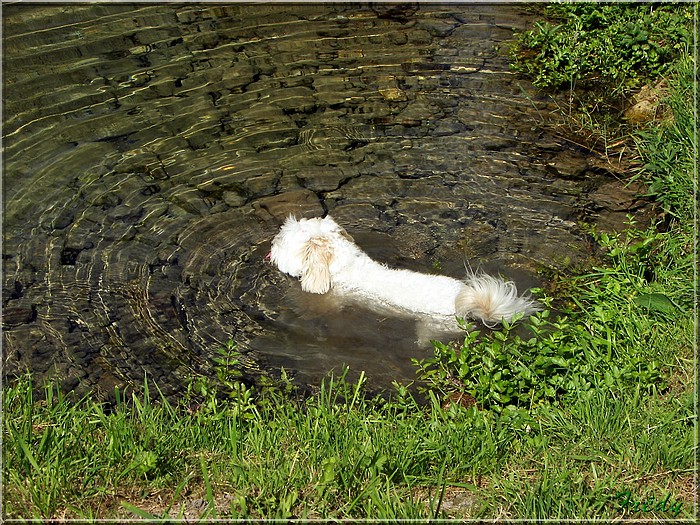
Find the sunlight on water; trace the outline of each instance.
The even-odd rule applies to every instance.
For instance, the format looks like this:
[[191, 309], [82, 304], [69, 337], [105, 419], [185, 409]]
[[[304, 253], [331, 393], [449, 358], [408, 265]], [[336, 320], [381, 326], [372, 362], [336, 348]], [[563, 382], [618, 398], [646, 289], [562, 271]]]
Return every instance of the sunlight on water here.
[[261, 367], [290, 369], [302, 381], [316, 382], [327, 371], [347, 363], [381, 386], [414, 378], [409, 358], [430, 355], [430, 348], [417, 346], [413, 324], [355, 308], [324, 308], [323, 299], [302, 295], [298, 286], [264, 261], [271, 239], [288, 213], [309, 217], [331, 212], [369, 254], [390, 265], [462, 277], [465, 263], [489, 267], [516, 278], [523, 288], [537, 284], [533, 276], [537, 265], [561, 266], [589, 256], [575, 223], [580, 215], [581, 177], [556, 178], [551, 169], [563, 151], [585, 172], [586, 158], [540, 128], [541, 116], [554, 108], [509, 71], [505, 48], [514, 28], [528, 22], [517, 5], [449, 4], [404, 8], [391, 4], [368, 7], [342, 4], [176, 5], [77, 4], [68, 6], [4, 5], [5, 115], [3, 340], [8, 375], [29, 366], [38, 376], [57, 371], [68, 383], [106, 390], [151, 374], [168, 394], [178, 391], [191, 371], [211, 373], [213, 352], [231, 338], [244, 354], [245, 373], [253, 380]]

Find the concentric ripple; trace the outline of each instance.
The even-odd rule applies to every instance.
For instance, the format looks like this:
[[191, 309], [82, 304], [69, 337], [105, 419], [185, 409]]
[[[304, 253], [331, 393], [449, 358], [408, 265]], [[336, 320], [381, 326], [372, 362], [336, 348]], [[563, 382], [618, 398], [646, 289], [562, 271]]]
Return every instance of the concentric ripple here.
[[[416, 345], [412, 326], [356, 309], [334, 310], [320, 298], [308, 296], [264, 261], [271, 239], [289, 212], [305, 217], [331, 212], [372, 256], [397, 266], [461, 276], [466, 260], [525, 278], [538, 264], [557, 265], [587, 257], [585, 245], [574, 227], [584, 191], [580, 175], [590, 169], [583, 154], [568, 148], [539, 128], [540, 114], [551, 110], [509, 72], [505, 52], [499, 49], [527, 19], [516, 5], [451, 4], [431, 6], [331, 4], [181, 4], [4, 5], [4, 150], [3, 338], [6, 375], [30, 368], [39, 377], [58, 372], [68, 386], [112, 392], [113, 387], [153, 377], [167, 395], [178, 392], [191, 372], [211, 373], [215, 350], [233, 338], [242, 354], [241, 370], [253, 381], [261, 366], [273, 370], [283, 366], [308, 383], [346, 362], [381, 385], [412, 377], [409, 359], [431, 352]], [[559, 178], [555, 166], [563, 151], [576, 174]]]

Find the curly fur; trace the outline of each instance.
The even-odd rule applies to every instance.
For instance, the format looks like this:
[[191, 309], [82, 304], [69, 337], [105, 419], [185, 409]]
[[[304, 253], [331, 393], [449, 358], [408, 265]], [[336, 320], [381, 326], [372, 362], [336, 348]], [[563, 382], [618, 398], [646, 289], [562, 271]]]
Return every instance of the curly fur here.
[[463, 281], [445, 276], [424, 274], [404, 269], [392, 269], [373, 260], [358, 247], [344, 229], [329, 216], [323, 218], [299, 219], [289, 216], [272, 242], [270, 260], [283, 272], [300, 280], [303, 291], [322, 295], [332, 291], [369, 303], [390, 308], [419, 317], [427, 317], [444, 322], [448, 320], [455, 324], [455, 318], [478, 319], [487, 326], [492, 327], [517, 315], [528, 315], [538, 310], [540, 305], [528, 297], [519, 297], [514, 283], [485, 274], [471, 274]]

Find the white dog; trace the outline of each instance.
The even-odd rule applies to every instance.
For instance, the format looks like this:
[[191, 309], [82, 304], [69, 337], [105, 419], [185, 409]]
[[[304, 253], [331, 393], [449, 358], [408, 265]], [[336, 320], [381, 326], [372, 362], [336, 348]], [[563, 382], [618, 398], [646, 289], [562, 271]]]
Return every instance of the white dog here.
[[424, 274], [404, 269], [391, 269], [373, 260], [358, 247], [344, 229], [330, 217], [298, 220], [290, 215], [272, 242], [270, 260], [283, 272], [301, 280], [302, 291], [324, 295], [331, 290], [369, 305], [393, 310], [422, 319], [428, 318], [442, 325], [449, 322], [457, 328], [456, 318], [478, 319], [490, 328], [505, 320], [510, 321], [517, 313], [526, 316], [538, 310], [540, 305], [528, 297], [519, 297], [514, 283], [484, 274], [471, 275], [464, 281], [445, 276]]

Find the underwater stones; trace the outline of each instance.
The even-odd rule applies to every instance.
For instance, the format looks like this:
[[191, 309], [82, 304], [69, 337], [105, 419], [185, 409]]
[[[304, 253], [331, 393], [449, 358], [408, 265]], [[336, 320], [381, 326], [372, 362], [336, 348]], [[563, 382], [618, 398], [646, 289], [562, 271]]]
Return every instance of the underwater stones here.
[[281, 222], [290, 215], [297, 217], [314, 217], [323, 215], [323, 208], [317, 194], [312, 191], [300, 189], [286, 192], [282, 194], [266, 197], [256, 200], [253, 204], [253, 208], [257, 216], [264, 220], [274, 219]]
[[391, 43], [397, 46], [405, 45], [408, 41], [408, 36], [406, 32], [400, 31], [389, 33], [388, 37]]
[[410, 45], [419, 46], [427, 46], [431, 44], [433, 40], [433, 38], [429, 31], [422, 29], [415, 29], [408, 32], [408, 41]]
[[276, 106], [282, 109], [285, 114], [294, 113], [309, 113], [316, 108], [316, 102], [314, 98], [314, 91], [309, 88], [301, 86], [295, 87], [287, 87], [280, 90], [276, 95], [274, 102]]
[[498, 250], [500, 236], [492, 225], [476, 222], [470, 222], [462, 227], [461, 232], [461, 246], [465, 259], [471, 261], [476, 261], [493, 256]]
[[254, 199], [268, 195], [275, 192], [279, 184], [282, 174], [281, 170], [261, 170], [260, 172], [249, 174], [241, 184], [242, 192], [250, 199]]
[[[423, 221], [436, 222], [440, 223], [444, 222], [445, 212], [453, 208], [451, 203], [442, 200], [434, 199], [427, 197], [406, 198], [406, 199], [393, 205], [392, 208], [401, 213], [410, 217], [419, 218]], [[458, 214], [462, 211], [461, 206], [456, 208]]]
[[332, 198], [326, 197], [325, 201], [329, 212], [338, 223], [343, 224], [351, 224], [362, 225], [368, 229], [377, 229], [382, 225], [378, 223], [378, 218], [382, 215], [381, 211], [377, 209], [376, 205], [371, 203], [366, 200], [362, 201], [346, 201], [344, 200], [339, 203]]
[[461, 134], [466, 130], [466, 126], [460, 122], [456, 121], [445, 121], [443, 120], [436, 126], [433, 132], [435, 136], [445, 136]]
[[201, 192], [195, 188], [186, 188], [171, 195], [169, 200], [175, 205], [188, 213], [195, 215], [205, 215], [210, 213], [210, 204], [206, 202]]
[[228, 206], [236, 208], [241, 206], [245, 204], [248, 200], [246, 196], [239, 193], [235, 191], [225, 191], [222, 195], [222, 199]]
[[[393, 230], [392, 235], [401, 240], [397, 245], [398, 254], [402, 257], [409, 259], [421, 259], [436, 249], [438, 242], [431, 234], [429, 227], [423, 224], [412, 221], [410, 222], [397, 225]], [[417, 216], [424, 218], [423, 213]]]
[[10, 328], [33, 322], [36, 318], [36, 307], [26, 307], [14, 306], [12, 307], [3, 307], [2, 312], [2, 318], [3, 326]]
[[462, 24], [453, 18], [436, 18], [428, 20], [419, 20], [418, 27], [427, 31], [432, 36], [441, 38], [449, 35], [454, 30]]
[[372, 11], [381, 19], [386, 19], [399, 22], [400, 24], [404, 25], [414, 21], [416, 14], [419, 10], [419, 6], [417, 2], [407, 2], [403, 3], [390, 4], [378, 3], [373, 3], [371, 6]]
[[590, 167], [586, 156], [577, 152], [566, 150], [560, 150], [547, 164], [547, 171], [558, 177], [565, 179], [581, 179], [585, 171]]
[[248, 62], [234, 62], [231, 66], [225, 68], [222, 77], [222, 84], [226, 89], [233, 90], [240, 89], [254, 83], [261, 72], [260, 68]]
[[135, 206], [127, 204], [121, 204], [110, 209], [107, 215], [107, 218], [112, 221], [124, 222], [131, 223], [135, 222], [142, 217], [144, 210], [142, 206]]
[[396, 77], [391, 76], [389, 77], [383, 77], [379, 79], [379, 86], [378, 90], [381, 96], [386, 100], [390, 102], [403, 102], [408, 100], [406, 93], [400, 88]]
[[399, 322], [396, 331], [380, 332], [392, 322], [356, 312], [352, 326], [325, 307], [316, 307], [263, 260], [273, 236], [286, 216], [311, 217], [330, 213], [380, 260], [432, 271], [434, 261], [462, 276], [463, 249], [485, 259], [549, 264], [554, 257], [584, 250], [573, 219], [581, 202], [585, 175], [561, 154], [568, 147], [536, 126], [543, 104], [526, 95], [494, 48], [513, 36], [510, 27], [524, 24], [526, 17], [516, 5], [454, 4], [369, 5], [351, 4], [156, 4], [129, 8], [105, 3], [34, 9], [4, 5], [8, 87], [4, 94], [7, 110], [3, 305], [7, 310], [3, 335], [12, 374], [26, 366], [41, 374], [58, 371], [88, 389], [141, 382], [145, 371], [170, 393], [184, 386], [186, 371], [212, 375], [216, 351], [231, 338], [248, 359], [242, 371], [253, 379], [257, 363], [283, 363], [296, 377], [317, 378], [341, 363], [378, 363], [367, 375], [381, 376], [385, 385], [414, 373], [404, 356], [416, 350], [413, 333]]
[[64, 207], [55, 217], [49, 217], [47, 221], [44, 224], [44, 228], [47, 230], [62, 230], [66, 228], [73, 223], [75, 217], [73, 211]]
[[295, 170], [287, 170], [284, 176], [293, 178], [303, 187], [309, 189], [316, 193], [333, 191], [339, 188], [343, 182], [350, 178], [344, 171], [338, 168], [315, 166], [310, 166]]

